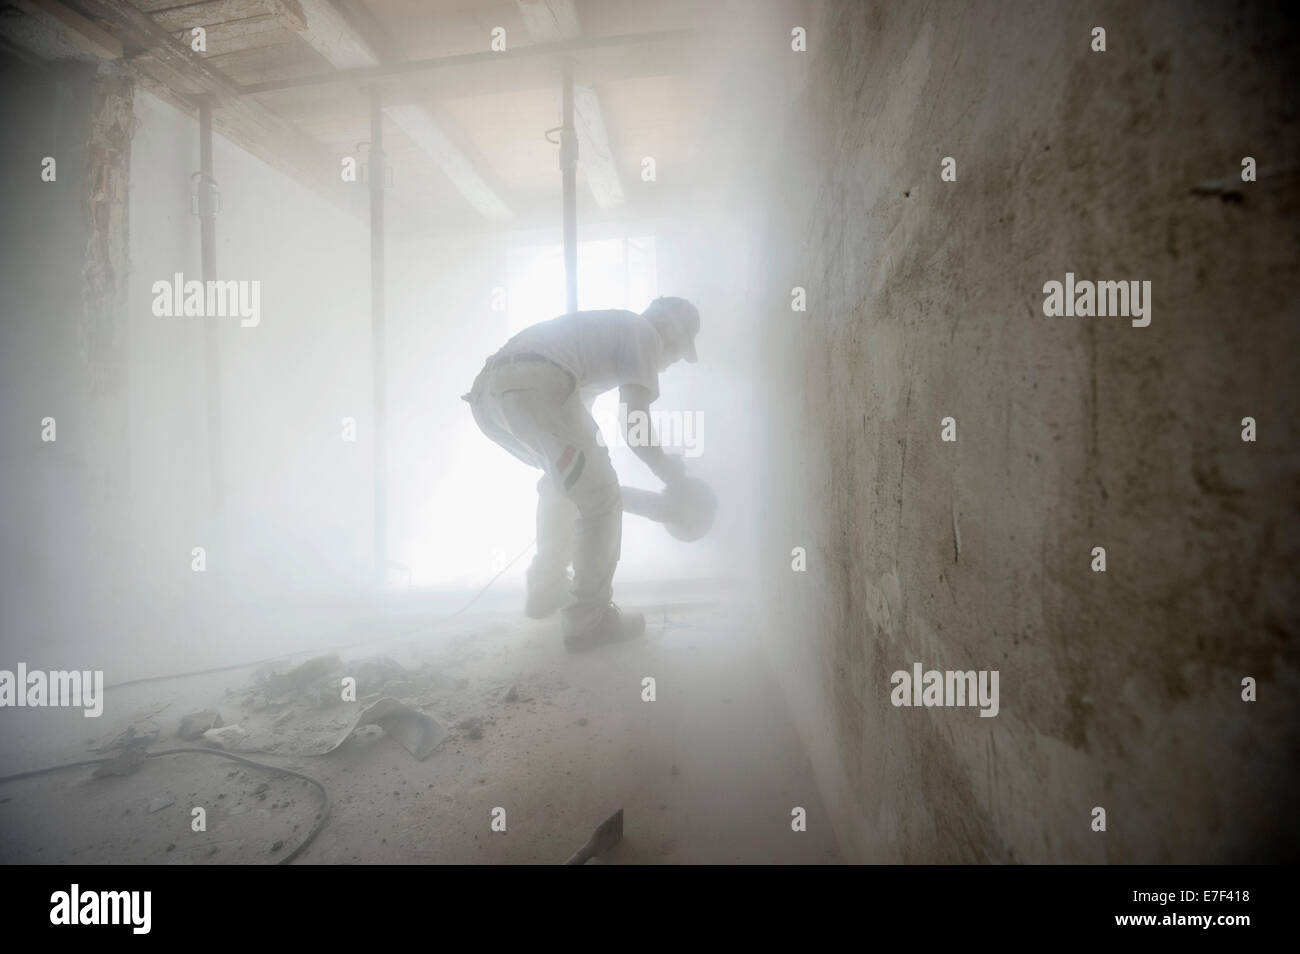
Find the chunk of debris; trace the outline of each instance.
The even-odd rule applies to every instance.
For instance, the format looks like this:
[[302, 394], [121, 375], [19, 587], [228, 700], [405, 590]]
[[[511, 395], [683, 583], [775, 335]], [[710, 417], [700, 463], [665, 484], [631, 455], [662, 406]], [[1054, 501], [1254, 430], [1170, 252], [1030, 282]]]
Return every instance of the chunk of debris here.
[[154, 722], [144, 721], [132, 724], [109, 741], [90, 750], [97, 753], [109, 753], [128, 748], [141, 748], [153, 741], [160, 735], [160, 729]]
[[152, 814], [172, 805], [176, 802], [172, 796], [160, 796], [151, 800], [148, 807], [148, 812]]
[[481, 739], [483, 735], [483, 720], [479, 717], [470, 717], [460, 721], [456, 724], [456, 728], [462, 730], [465, 736], [470, 739]]
[[590, 839], [572, 856], [564, 863], [568, 865], [581, 865], [608, 853], [622, 840], [624, 832], [624, 818], [622, 808], [604, 821], [595, 831]]
[[390, 697], [386, 697], [375, 702], [361, 712], [353, 723], [331, 746], [314, 754], [325, 755], [338, 749], [355, 731], [364, 726], [375, 725], [382, 729], [416, 758], [421, 761], [428, 757], [443, 739], [446, 731], [443, 726], [430, 716]]
[[341, 667], [341, 659], [335, 652], [310, 659], [281, 675], [272, 676], [269, 681], [275, 691], [282, 691], [303, 688]]
[[238, 724], [209, 729], [202, 734], [201, 739], [211, 745], [220, 749], [231, 750], [241, 744], [247, 737], [248, 733]]
[[219, 728], [224, 724], [218, 710], [202, 710], [183, 717], [177, 734], [183, 741], [194, 741], [202, 737], [204, 733], [210, 729]]

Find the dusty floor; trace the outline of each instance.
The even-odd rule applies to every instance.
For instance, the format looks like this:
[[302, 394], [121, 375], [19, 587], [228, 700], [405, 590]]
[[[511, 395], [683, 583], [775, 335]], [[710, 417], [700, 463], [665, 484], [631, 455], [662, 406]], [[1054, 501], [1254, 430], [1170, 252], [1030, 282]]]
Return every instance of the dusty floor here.
[[[319, 778], [329, 792], [332, 813], [300, 863], [552, 863], [564, 860], [617, 808], [625, 811], [625, 841], [604, 860], [613, 863], [820, 863], [840, 861], [810, 768], [775, 683], [753, 650], [743, 611], [723, 601], [665, 604], [644, 593], [624, 607], [647, 612], [647, 634], [640, 640], [575, 657], [562, 651], [556, 620], [534, 623], [507, 611], [462, 617], [453, 624], [396, 620], [367, 624], [374, 642], [342, 653], [345, 669], [362, 659], [384, 656], [413, 673], [408, 699], [448, 728], [446, 740], [425, 761], [419, 762], [376, 727], [362, 729], [337, 752], [324, 757], [257, 756]], [[320, 798], [302, 782], [201, 754], [152, 759], [127, 777], [93, 778], [88, 767], [0, 786], [0, 863], [269, 863], [289, 853], [312, 827]], [[103, 718], [89, 721], [79, 711], [14, 709], [0, 744], [0, 774], [84, 758], [133, 724], [158, 728], [150, 750], [186, 745], [174, 735], [183, 715], [201, 708], [218, 708], [225, 723], [258, 721], [242, 696], [255, 677], [249, 669], [113, 690]], [[307, 743], [306, 724], [344, 726], [358, 707], [339, 705], [286, 720], [278, 750]], [[207, 832], [190, 831], [192, 807], [206, 808]], [[807, 832], [791, 831], [793, 808], [807, 811]], [[655, 678], [657, 701], [642, 702], [642, 678]], [[493, 809], [505, 808], [505, 832], [491, 830]], [[247, 743], [265, 747], [266, 734], [254, 734]], [[505, 701], [513, 686], [519, 701]]]

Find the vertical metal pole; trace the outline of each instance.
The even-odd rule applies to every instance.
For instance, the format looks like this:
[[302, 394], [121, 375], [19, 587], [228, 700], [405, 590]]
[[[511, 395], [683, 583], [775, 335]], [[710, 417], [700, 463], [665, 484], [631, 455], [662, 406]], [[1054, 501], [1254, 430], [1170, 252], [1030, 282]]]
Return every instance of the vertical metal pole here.
[[[210, 499], [211, 512], [215, 515], [222, 510], [224, 502], [221, 429], [220, 358], [219, 322], [210, 319], [205, 323], [205, 348], [208, 456]], [[205, 284], [216, 280], [215, 219], [215, 180], [213, 174], [212, 108], [210, 98], [205, 96], [199, 101], [200, 178], [197, 193], [200, 234], [202, 279]]]
[[574, 104], [572, 66], [567, 61], [563, 66], [562, 89], [562, 124], [560, 162], [562, 173], [563, 197], [563, 243], [566, 280], [566, 309], [570, 312], [578, 310], [577, 277], [576, 199], [576, 169], [578, 157], [578, 146], [574, 124]]
[[370, 239], [374, 461], [374, 547], [377, 572], [381, 582], [385, 579], [387, 569], [386, 446], [386, 356], [384, 270], [385, 260], [384, 237], [384, 187], [386, 175], [383, 134], [382, 90], [374, 86], [371, 90], [371, 129], [368, 165], [371, 234]]

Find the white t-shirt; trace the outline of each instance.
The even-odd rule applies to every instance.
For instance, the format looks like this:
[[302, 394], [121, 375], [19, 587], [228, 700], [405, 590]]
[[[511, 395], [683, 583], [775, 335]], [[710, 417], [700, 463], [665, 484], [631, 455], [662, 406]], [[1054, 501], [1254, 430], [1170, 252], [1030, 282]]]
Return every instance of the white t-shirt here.
[[574, 375], [579, 390], [591, 396], [622, 385], [637, 385], [649, 390], [651, 402], [659, 396], [658, 370], [662, 345], [658, 334], [648, 320], [633, 312], [621, 310], [575, 312], [530, 326], [511, 338], [497, 356], [530, 352], [546, 357]]

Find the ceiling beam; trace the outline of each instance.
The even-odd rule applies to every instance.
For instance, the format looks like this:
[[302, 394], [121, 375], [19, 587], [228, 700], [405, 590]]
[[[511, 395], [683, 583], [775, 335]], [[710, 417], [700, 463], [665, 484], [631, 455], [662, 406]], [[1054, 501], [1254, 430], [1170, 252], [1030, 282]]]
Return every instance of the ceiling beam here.
[[124, 60], [135, 75], [148, 78], [150, 84], [162, 84], [175, 95], [166, 98], [188, 104], [192, 115], [200, 97], [207, 98], [214, 106], [214, 129], [270, 165], [355, 212], [357, 203], [348, 200], [339, 173], [339, 159], [329, 154], [322, 145], [267, 108], [240, 95], [239, 86], [215, 69], [128, 0], [78, 0], [78, 7], [113, 33], [127, 52]]
[[574, 125], [579, 143], [578, 165], [598, 206], [603, 209], [621, 205], [626, 199], [604, 121], [598, 94], [593, 88], [581, 85], [574, 85]]
[[501, 219], [510, 217], [510, 209], [480, 173], [477, 167], [452, 141], [447, 134], [422, 106], [415, 105], [385, 107], [385, 112], [436, 164], [474, 209], [488, 218]]
[[224, 105], [239, 99], [239, 87], [227, 77], [209, 66], [184, 43], [176, 39], [149, 16], [138, 9], [128, 0], [79, 0], [79, 6], [95, 16], [110, 27], [129, 45], [150, 54], [159, 62], [170, 68], [185, 74], [192, 74], [193, 84]]
[[348, 24], [363, 40], [368, 48], [374, 53], [380, 63], [400, 62], [406, 58], [401, 46], [378, 20], [368, 4], [368, 0], [332, 0], [333, 5]]
[[302, 87], [327, 85], [339, 83], [367, 83], [400, 78], [431, 71], [456, 68], [488, 63], [499, 64], [513, 64], [530, 58], [584, 53], [588, 51], [631, 48], [697, 39], [701, 34], [692, 30], [672, 30], [575, 40], [515, 47], [500, 52], [484, 51], [431, 58], [368, 68], [348, 69], [312, 77], [292, 78], [245, 85], [238, 88], [239, 94], [248, 95]]
[[[599, 96], [594, 87], [578, 84], [573, 88], [574, 126], [578, 141], [578, 164], [599, 207], [603, 209], [622, 204], [625, 197], [605, 124]], [[573, 0], [515, 0], [534, 43], [553, 43], [577, 39], [580, 33], [580, 26]]]
[[[421, 105], [407, 104], [388, 107], [384, 111], [420, 149], [426, 153], [472, 207], [481, 214], [490, 218], [509, 217], [509, 208], [466, 153], [462, 151], [434, 117]], [[343, 70], [383, 66], [383, 57], [353, 25], [347, 16], [327, 0], [297, 0], [303, 19], [301, 26], [294, 26], [305, 41], [335, 67]]]
[[[557, 56], [517, 60], [507, 70], [491, 62], [472, 64], [458, 69], [438, 71], [420, 76], [409, 76], [399, 85], [392, 85], [385, 90], [385, 103], [392, 105], [412, 103], [428, 104], [455, 100], [513, 95], [517, 93], [544, 91], [555, 94], [562, 63]], [[632, 80], [689, 76], [696, 65], [694, 44], [676, 43], [645, 47], [595, 50], [571, 57], [575, 73], [583, 85], [599, 88]], [[316, 95], [318, 86], [300, 89], [288, 89], [258, 94], [257, 101], [307, 123], [307, 117], [334, 113], [333, 99]]]
[[301, 26], [286, 14], [280, 18], [291, 28], [296, 30], [307, 43], [337, 69], [349, 69], [375, 66], [380, 59], [339, 10], [326, 0], [296, 0], [301, 16]]
[[576, 38], [580, 33], [580, 26], [572, 0], [517, 0], [517, 5], [524, 20], [527, 29], [534, 42], [551, 42]]
[[195, 27], [206, 27], [275, 14], [276, 10], [272, 5], [272, 0], [206, 0], [202, 2], [180, 5], [167, 4], [167, 9], [150, 10], [142, 3], [135, 4], [150, 13], [157, 24], [164, 29], [170, 31], [189, 30]]

